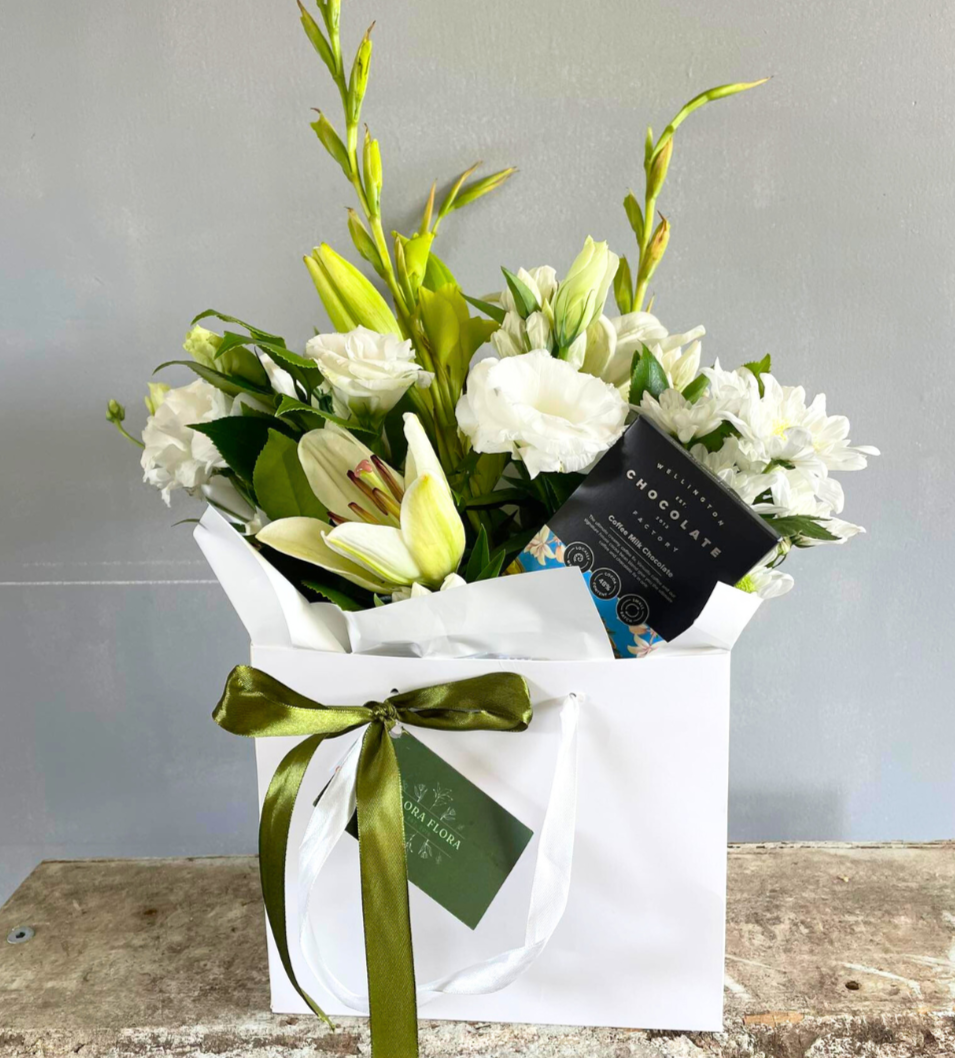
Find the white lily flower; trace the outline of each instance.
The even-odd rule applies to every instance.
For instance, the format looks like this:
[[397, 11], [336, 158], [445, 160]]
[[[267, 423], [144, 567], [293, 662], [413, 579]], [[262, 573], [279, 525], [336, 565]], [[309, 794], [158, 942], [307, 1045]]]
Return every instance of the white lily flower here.
[[408, 389], [417, 382], [422, 369], [414, 360], [414, 351], [410, 340], [402, 340], [393, 334], [381, 334], [360, 326], [346, 333], [321, 334], [309, 339], [304, 355], [316, 361], [335, 398], [336, 412], [346, 418], [353, 415], [363, 419], [378, 420], [390, 411]]
[[[392, 602], [431, 595], [432, 591], [419, 582], [415, 582], [410, 588], [397, 588], [392, 594]], [[466, 585], [464, 578], [455, 573], [448, 575], [442, 583], [439, 590], [441, 592]]]
[[586, 471], [616, 440], [623, 431], [630, 406], [613, 387], [553, 357], [546, 350], [537, 350], [507, 359], [488, 358], [474, 365], [468, 377], [466, 390], [455, 410], [459, 427], [468, 437], [477, 452], [510, 452], [523, 461], [531, 477], [550, 471], [567, 472]]
[[[334, 512], [334, 528], [320, 520], [304, 518], [280, 519], [259, 532], [258, 538], [268, 545], [332, 571], [368, 589], [387, 594], [419, 583], [428, 588], [438, 587], [459, 565], [465, 546], [465, 532], [441, 465], [416, 415], [405, 414], [404, 427], [409, 446], [404, 480], [345, 430], [333, 430], [329, 439], [321, 442], [314, 434], [324, 434], [330, 427], [305, 436], [300, 443], [300, 458], [314, 492], [331, 511], [329, 500], [340, 505]], [[363, 456], [357, 465], [350, 463], [357, 454]]]

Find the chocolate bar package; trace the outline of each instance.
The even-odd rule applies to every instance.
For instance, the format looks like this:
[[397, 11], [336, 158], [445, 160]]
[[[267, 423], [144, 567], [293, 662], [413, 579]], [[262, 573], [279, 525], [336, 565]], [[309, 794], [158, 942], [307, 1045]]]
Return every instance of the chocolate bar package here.
[[517, 559], [524, 572], [564, 565], [580, 568], [619, 658], [637, 657], [686, 630], [697, 619], [718, 581], [733, 585], [771, 553], [780, 537], [768, 523], [672, 439], [643, 417], [637, 419]]

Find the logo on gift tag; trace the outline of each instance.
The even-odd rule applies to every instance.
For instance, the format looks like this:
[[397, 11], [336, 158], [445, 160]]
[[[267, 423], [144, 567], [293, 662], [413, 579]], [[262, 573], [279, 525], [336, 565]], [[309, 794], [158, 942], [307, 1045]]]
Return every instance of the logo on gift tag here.
[[[406, 857], [409, 881], [470, 928], [475, 929], [533, 836], [534, 832], [407, 730], [392, 738], [402, 782]], [[346, 830], [358, 838], [358, 823], [355, 815]]]

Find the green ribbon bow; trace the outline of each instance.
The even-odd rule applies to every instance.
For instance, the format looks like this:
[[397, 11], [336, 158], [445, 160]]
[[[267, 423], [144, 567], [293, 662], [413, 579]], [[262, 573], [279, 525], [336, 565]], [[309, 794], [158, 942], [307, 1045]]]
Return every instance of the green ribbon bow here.
[[249, 737], [307, 736], [283, 758], [272, 778], [262, 809], [259, 833], [259, 855], [262, 892], [273, 936], [288, 978], [313, 1012], [330, 1024], [328, 1017], [300, 986], [292, 968], [286, 931], [285, 872], [288, 838], [294, 805], [309, 762], [321, 742], [367, 725], [361, 747], [356, 784], [363, 925], [365, 941], [373, 1058], [415, 1058], [418, 1054], [416, 996], [409, 908], [401, 781], [390, 732], [395, 723], [453, 731], [483, 730], [524, 731], [533, 718], [526, 681], [516, 673], [494, 673], [406, 692], [360, 706], [324, 706], [292, 690], [265, 673], [250, 666], [237, 666], [230, 674], [213, 719], [228, 732]]

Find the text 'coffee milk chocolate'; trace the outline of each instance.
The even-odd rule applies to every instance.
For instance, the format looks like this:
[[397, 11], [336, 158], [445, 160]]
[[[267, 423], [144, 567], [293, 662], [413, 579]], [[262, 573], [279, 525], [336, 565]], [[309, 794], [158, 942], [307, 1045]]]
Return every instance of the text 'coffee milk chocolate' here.
[[561, 565], [580, 567], [619, 658], [640, 657], [660, 642], [672, 640], [695, 622], [717, 583], [735, 584], [771, 552], [780, 537], [768, 523], [674, 441], [643, 417], [632, 425], [518, 558], [525, 572]]

